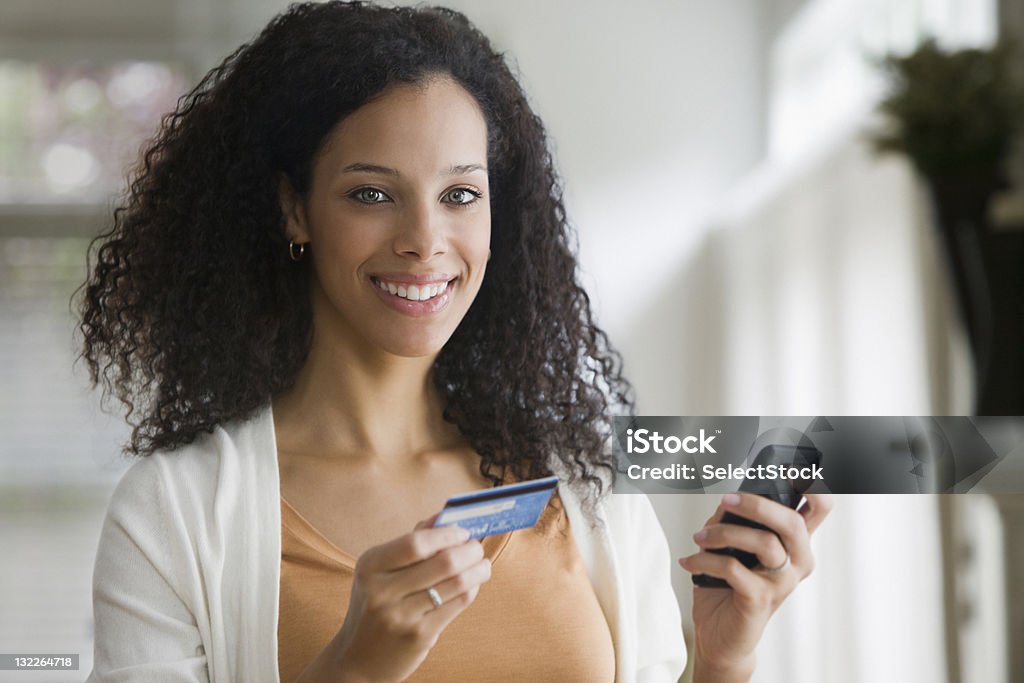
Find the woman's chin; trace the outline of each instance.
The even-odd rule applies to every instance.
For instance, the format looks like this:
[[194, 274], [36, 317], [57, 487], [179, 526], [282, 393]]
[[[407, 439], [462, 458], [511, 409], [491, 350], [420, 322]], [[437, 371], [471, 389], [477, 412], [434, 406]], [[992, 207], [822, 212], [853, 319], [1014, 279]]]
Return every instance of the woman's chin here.
[[383, 350], [392, 355], [404, 358], [426, 358], [433, 359], [439, 354], [448, 340], [448, 335], [441, 338], [434, 336], [421, 337], [410, 335], [397, 339], [391, 339], [384, 341], [379, 345]]

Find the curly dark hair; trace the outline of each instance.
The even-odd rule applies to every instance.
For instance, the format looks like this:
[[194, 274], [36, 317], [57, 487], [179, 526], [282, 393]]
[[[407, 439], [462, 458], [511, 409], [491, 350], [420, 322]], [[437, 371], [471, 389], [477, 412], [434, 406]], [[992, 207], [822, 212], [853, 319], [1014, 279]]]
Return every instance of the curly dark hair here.
[[605, 491], [601, 468], [614, 477], [611, 455], [607, 453], [608, 415], [613, 409], [633, 414], [633, 389], [622, 374], [622, 360], [593, 319], [589, 298], [578, 282], [574, 242], [543, 126], [504, 59], [462, 14], [443, 8], [385, 8], [357, 2], [296, 3], [208, 73], [162, 122], [160, 131], [131, 174], [126, 195], [114, 212], [112, 226], [93, 240], [80, 308], [83, 349], [93, 387], [103, 382], [103, 400], [113, 392], [125, 407], [132, 434], [124, 453], [142, 456], [188, 443], [222, 423], [249, 417], [276, 394], [291, 387], [310, 350], [313, 323], [305, 262], [289, 261], [277, 180], [284, 174], [300, 197], [308, 193], [315, 156], [335, 124], [393, 83], [420, 83], [432, 75], [447, 74], [476, 97], [487, 125], [492, 224], [491, 259], [478, 297], [433, 364], [432, 377], [445, 403], [444, 418], [458, 427], [481, 456], [480, 473], [496, 484], [498, 471], [529, 479], [550, 473], [548, 455], [558, 457], [570, 482], [584, 487], [587, 507]]

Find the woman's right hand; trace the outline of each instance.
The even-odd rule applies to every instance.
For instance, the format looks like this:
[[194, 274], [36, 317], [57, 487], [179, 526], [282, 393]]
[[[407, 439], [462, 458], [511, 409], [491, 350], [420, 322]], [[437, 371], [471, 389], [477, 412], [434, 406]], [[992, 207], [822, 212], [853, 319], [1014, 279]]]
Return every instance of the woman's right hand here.
[[[444, 629], [474, 601], [480, 586], [490, 578], [491, 567], [478, 540], [469, 540], [469, 533], [456, 526], [432, 528], [433, 518], [420, 522], [412, 532], [363, 552], [357, 561], [349, 606], [342, 628], [327, 647], [304, 672], [298, 681], [402, 681], [420, 666]], [[436, 609], [427, 592], [434, 587], [443, 602]]]

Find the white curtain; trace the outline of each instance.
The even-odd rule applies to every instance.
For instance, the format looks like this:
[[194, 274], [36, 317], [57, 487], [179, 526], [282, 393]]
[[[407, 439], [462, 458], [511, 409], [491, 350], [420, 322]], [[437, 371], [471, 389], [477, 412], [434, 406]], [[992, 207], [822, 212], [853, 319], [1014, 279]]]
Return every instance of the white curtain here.
[[[807, 3], [773, 48], [770, 84], [771, 120], [766, 161], [734, 189], [701, 244], [666, 291], [687, 293], [674, 307], [678, 322], [661, 326], [679, 334], [661, 344], [638, 332], [624, 344], [640, 387], [663, 385], [666, 372], [677, 378], [685, 395], [673, 397], [667, 387], [650, 404], [677, 408], [680, 414], [782, 415], [896, 415], [969, 414], [972, 376], [926, 194], [904, 160], [874, 155], [868, 137], [882, 84], [864, 57], [909, 49], [925, 34], [937, 35], [945, 45], [985, 44], [995, 35], [995, 2], [955, 0], [821, 0]], [[772, 619], [758, 651], [757, 683], [864, 683], [877, 681], [928, 682], [948, 680], [937, 501], [932, 496], [840, 496], [835, 511], [813, 541], [818, 568]], [[696, 551], [688, 538], [718, 503], [710, 496], [658, 496], [654, 501], [676, 556]], [[689, 612], [690, 578], [680, 571], [675, 578], [685, 615]], [[658, 319], [653, 312], [637, 316], [641, 321]]]
[[[970, 382], [963, 339], [957, 327], [929, 209], [909, 168], [898, 159], [876, 159], [864, 137], [853, 129], [799, 167], [766, 166], [738, 191], [736, 208], [715, 233], [725, 288], [725, 412], [732, 414], [900, 415], [962, 413], [968, 411]], [[923, 496], [843, 496], [814, 544], [819, 568], [774, 618], [761, 644], [756, 681], [855, 683], [882, 680], [920, 682], [946, 680], [940, 551], [935, 498]]]
[[[969, 413], [971, 380], [965, 342], [959, 328], [928, 204], [914, 175], [902, 159], [875, 156], [859, 127], [849, 128], [800, 164], [767, 164], [740, 185], [696, 258], [701, 266], [687, 268], [672, 289], [687, 292], [682, 336], [675, 339], [682, 380], [694, 403], [703, 400], [703, 413], [741, 415], [916, 415]], [[761, 644], [755, 681], [762, 683], [865, 683], [879, 681], [929, 682], [947, 680], [941, 559], [936, 498], [909, 496], [840, 496], [835, 511], [813, 540], [818, 567], [773, 619]], [[696, 551], [689, 537], [718, 504], [713, 496], [653, 496], [676, 557]], [[676, 590], [688, 615], [691, 585], [685, 572], [676, 572]], [[654, 353], [647, 369], [638, 354], [640, 376], [666, 370], [665, 355]], [[693, 319], [691, 311], [714, 311], [714, 315]]]

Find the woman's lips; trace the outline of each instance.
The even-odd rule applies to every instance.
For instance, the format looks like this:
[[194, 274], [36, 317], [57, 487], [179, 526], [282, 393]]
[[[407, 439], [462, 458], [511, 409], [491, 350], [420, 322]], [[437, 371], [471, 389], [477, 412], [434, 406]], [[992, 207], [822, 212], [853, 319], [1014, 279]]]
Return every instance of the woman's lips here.
[[[404, 283], [398, 293], [392, 294], [390, 288], [399, 289], [397, 279], [386, 280], [382, 277], [372, 276], [370, 280], [370, 284], [380, 299], [394, 310], [401, 313], [415, 317], [426, 316], [440, 311], [447, 307], [456, 288], [458, 278], [453, 278], [445, 282], [434, 277], [431, 282], [420, 284]], [[429, 294], [434, 291], [434, 295], [424, 300], [415, 301], [399, 295], [403, 289], [407, 297], [410, 293], [424, 296], [424, 290]], [[430, 276], [404, 276], [408, 278], [423, 280]], [[443, 289], [436, 290], [443, 285]], [[383, 288], [382, 283], [388, 288]]]

